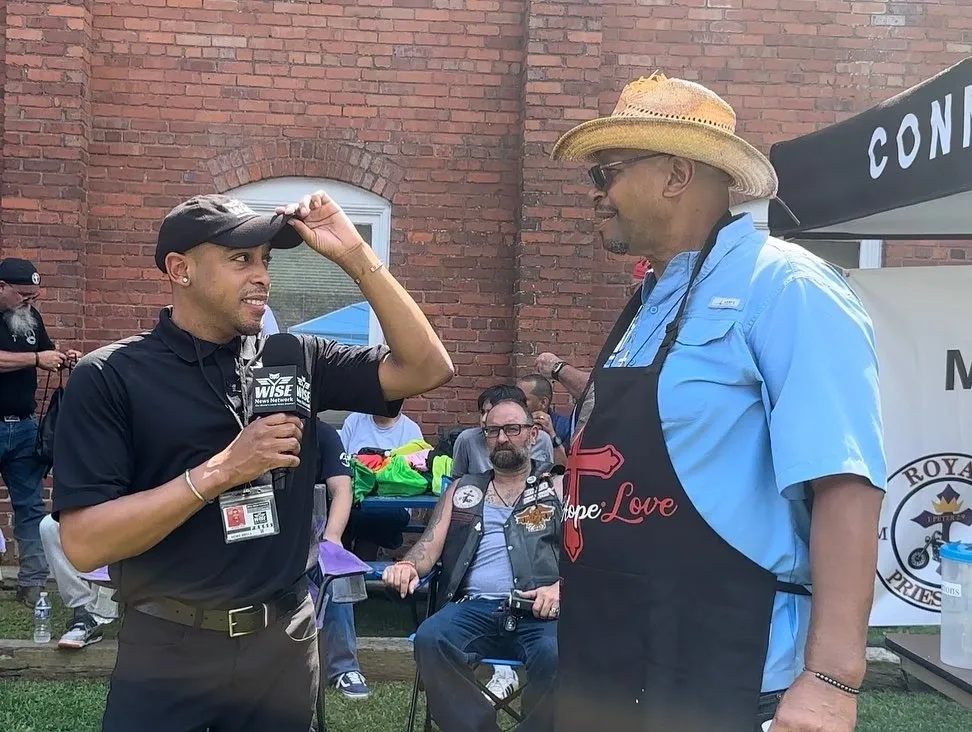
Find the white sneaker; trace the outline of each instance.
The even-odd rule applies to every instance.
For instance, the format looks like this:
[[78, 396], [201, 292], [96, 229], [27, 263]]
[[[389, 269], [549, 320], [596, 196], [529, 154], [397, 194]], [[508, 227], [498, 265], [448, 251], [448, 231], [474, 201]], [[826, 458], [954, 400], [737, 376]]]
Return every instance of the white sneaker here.
[[[495, 666], [493, 676], [485, 687], [501, 701], [518, 689], [519, 685], [519, 679], [517, 674], [514, 669], [508, 666]], [[488, 695], [483, 694], [488, 699]]]

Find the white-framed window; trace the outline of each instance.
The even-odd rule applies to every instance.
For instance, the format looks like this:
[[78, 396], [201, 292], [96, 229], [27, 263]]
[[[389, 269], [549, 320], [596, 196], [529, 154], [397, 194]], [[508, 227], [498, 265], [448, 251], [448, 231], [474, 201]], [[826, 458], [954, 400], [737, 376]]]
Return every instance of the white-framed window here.
[[[883, 267], [883, 241], [878, 239], [864, 240], [834, 240], [793, 238], [792, 241], [843, 270], [879, 268]], [[732, 214], [747, 213], [752, 214], [755, 226], [760, 230], [768, 230], [768, 199], [759, 199], [732, 208]]]
[[[304, 245], [293, 249], [273, 251], [270, 269], [272, 284], [269, 304], [281, 331], [310, 332], [347, 343], [373, 345], [384, 341], [376, 316], [353, 281], [336, 265]], [[305, 177], [280, 177], [249, 183], [224, 193], [241, 201], [258, 213], [272, 213], [278, 205], [294, 202], [315, 190], [324, 190], [344, 210], [363, 238], [387, 266], [389, 260], [391, 204], [374, 193], [340, 181]]]

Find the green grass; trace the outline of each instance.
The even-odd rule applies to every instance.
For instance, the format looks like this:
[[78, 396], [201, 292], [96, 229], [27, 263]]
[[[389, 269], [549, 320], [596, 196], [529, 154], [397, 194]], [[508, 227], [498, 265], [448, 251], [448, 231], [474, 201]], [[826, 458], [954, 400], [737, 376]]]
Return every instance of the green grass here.
[[[105, 683], [87, 682], [78, 683], [5, 681], [0, 686], [0, 732], [98, 732], [107, 688]], [[870, 692], [862, 695], [857, 732], [972, 732], [972, 712], [933, 693]], [[373, 697], [367, 702], [350, 702], [329, 691], [327, 699], [327, 727], [334, 732], [387, 732], [404, 728], [408, 708], [410, 685], [405, 683], [372, 684]], [[357, 634], [361, 636], [406, 636], [412, 631], [411, 614], [406, 604], [378, 591], [368, 601], [355, 606]], [[31, 610], [10, 599], [0, 600], [0, 637], [30, 639], [33, 627]], [[937, 628], [908, 627], [904, 628], [872, 628], [868, 640], [873, 645], [883, 645], [884, 634], [902, 632], [936, 632]], [[57, 638], [70, 614], [62, 605], [56, 592], [52, 592], [54, 632]], [[106, 628], [106, 636], [113, 637], [118, 630], [116, 624]]]
[[906, 634], [910, 633], [921, 634], [934, 634], [939, 632], [939, 626], [911, 626], [889, 627], [875, 627], [869, 628], [868, 635], [868, 646], [884, 647], [884, 639], [887, 634]]
[[[101, 683], [62, 683], [13, 681], [0, 685], [0, 730], [7, 732], [98, 732], [107, 686]], [[936, 695], [900, 692], [872, 692], [861, 695], [858, 732], [972, 732], [972, 712]], [[350, 702], [332, 693], [327, 694], [326, 717], [329, 729], [335, 732], [386, 732], [403, 729], [407, 715], [410, 686], [404, 683], [373, 684], [371, 700], [363, 702]]]

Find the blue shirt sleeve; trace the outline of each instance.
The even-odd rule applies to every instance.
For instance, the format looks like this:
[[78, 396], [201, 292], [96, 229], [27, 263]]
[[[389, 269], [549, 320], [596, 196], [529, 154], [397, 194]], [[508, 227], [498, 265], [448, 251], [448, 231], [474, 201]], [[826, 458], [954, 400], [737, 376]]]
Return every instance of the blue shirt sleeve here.
[[806, 482], [831, 475], [847, 473], [861, 476], [883, 491], [887, 474], [878, 378], [878, 366], [873, 325], [859, 298], [839, 274], [808, 269], [791, 273], [779, 293], [756, 318], [750, 332], [750, 344], [763, 380], [763, 397], [770, 414], [770, 436], [772, 459], [778, 488], [785, 497], [796, 500], [803, 497]]
[[353, 477], [353, 472], [350, 461], [350, 457], [346, 452], [338, 432], [330, 425], [319, 419], [317, 427], [317, 435], [319, 455], [319, 470], [316, 482], [323, 484], [330, 478], [338, 476], [346, 476]]

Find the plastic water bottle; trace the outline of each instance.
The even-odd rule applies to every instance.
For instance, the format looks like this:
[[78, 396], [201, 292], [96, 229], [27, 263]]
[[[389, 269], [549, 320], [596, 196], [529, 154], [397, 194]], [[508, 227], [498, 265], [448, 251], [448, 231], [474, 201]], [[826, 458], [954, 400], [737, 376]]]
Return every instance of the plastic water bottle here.
[[51, 615], [52, 609], [47, 597], [48, 592], [42, 591], [38, 600], [34, 607], [34, 642], [40, 644], [45, 644], [51, 642]]

